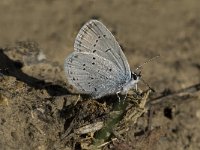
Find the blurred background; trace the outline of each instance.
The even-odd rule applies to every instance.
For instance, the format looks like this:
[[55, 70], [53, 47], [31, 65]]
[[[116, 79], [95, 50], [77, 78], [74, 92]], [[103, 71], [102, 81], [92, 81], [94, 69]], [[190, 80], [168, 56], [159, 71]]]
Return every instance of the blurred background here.
[[[0, 0], [0, 46], [3, 47], [14, 45], [16, 41], [22, 41], [31, 40], [37, 42], [44, 53], [49, 60], [57, 61], [61, 66], [68, 54], [72, 52], [75, 38], [80, 29], [84, 23], [91, 19], [97, 19], [103, 22], [114, 35], [121, 46], [133, 70], [140, 64], [157, 55], [162, 56], [158, 59], [145, 65], [142, 73], [145, 80], [156, 89], [157, 92], [162, 92], [167, 89], [174, 91], [196, 84], [200, 82], [200, 0], [124, 0], [59, 0]], [[200, 116], [196, 115], [200, 108], [199, 101], [178, 108], [178, 112], [185, 112], [184, 115], [180, 116], [179, 120], [175, 120], [173, 127], [183, 124], [189, 126], [183, 128], [185, 132], [184, 137], [191, 136], [191, 139], [181, 139], [182, 134], [173, 133], [180, 137], [172, 136], [179, 138], [179, 145], [185, 141], [193, 141], [193, 145], [192, 149], [198, 148], [200, 141], [200, 136], [196, 133], [200, 133], [200, 128], [198, 124], [194, 125], [193, 122], [197, 123], [200, 122]], [[177, 141], [164, 141], [166, 148], [169, 146], [168, 142], [175, 146]], [[193, 120], [187, 120], [192, 117], [193, 115]]]

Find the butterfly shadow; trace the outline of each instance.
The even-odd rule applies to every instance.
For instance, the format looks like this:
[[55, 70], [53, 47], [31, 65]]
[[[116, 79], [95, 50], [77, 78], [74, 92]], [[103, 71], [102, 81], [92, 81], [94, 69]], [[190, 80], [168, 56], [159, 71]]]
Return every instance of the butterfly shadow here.
[[50, 82], [46, 82], [43, 80], [38, 79], [34, 77], [28, 75], [23, 72], [22, 73], [21, 67], [22, 69], [23, 65], [21, 62], [12, 60], [5, 54], [4, 55], [3, 49], [0, 49], [0, 70], [1, 74], [0, 75], [2, 76], [6, 75], [7, 76], [12, 76], [16, 78], [18, 80], [25, 83], [31, 87], [35, 88], [36, 89], [44, 89], [52, 96], [60, 96], [64, 95], [69, 94], [69, 91], [65, 88], [60, 85], [54, 85], [54, 84]]

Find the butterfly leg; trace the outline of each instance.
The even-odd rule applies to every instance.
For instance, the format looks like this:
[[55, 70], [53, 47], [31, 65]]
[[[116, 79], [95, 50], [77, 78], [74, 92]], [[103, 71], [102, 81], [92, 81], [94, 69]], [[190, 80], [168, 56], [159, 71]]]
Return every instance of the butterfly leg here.
[[116, 93], [120, 104], [121, 100], [121, 99], [119, 95], [120, 91], [119, 91]]
[[137, 82], [135, 85], [135, 89], [137, 92]]
[[123, 100], [124, 102], [127, 97], [127, 93], [126, 93], [124, 98]]
[[[120, 104], [121, 100], [120, 95], [119, 96], [120, 91], [116, 93], [118, 98]], [[126, 97], [127, 99], [127, 94], [126, 92], [124, 99], [123, 97], [123, 102], [125, 102]]]

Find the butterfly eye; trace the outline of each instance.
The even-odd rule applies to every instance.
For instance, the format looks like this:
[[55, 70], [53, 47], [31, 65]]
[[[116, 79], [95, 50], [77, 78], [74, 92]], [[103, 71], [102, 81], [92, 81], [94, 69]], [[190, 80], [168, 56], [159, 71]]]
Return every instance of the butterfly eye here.
[[133, 73], [131, 74], [131, 78], [133, 78], [135, 80], [137, 80], [137, 75]]

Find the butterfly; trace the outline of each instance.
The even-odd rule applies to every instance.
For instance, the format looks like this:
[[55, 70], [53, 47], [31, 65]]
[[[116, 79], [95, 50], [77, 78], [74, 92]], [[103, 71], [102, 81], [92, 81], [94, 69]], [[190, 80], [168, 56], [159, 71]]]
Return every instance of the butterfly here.
[[65, 60], [64, 65], [64, 69], [69, 83], [75, 87], [79, 93], [91, 95], [94, 98], [100, 98], [107, 95], [118, 94], [127, 94], [128, 90], [134, 87], [137, 88], [137, 84], [140, 79], [141, 75], [135, 73], [131, 71], [127, 60], [121, 48], [115, 38], [112, 34], [100, 21], [96, 20], [91, 20], [85, 24], [80, 30], [75, 40], [74, 46], [74, 50]]

